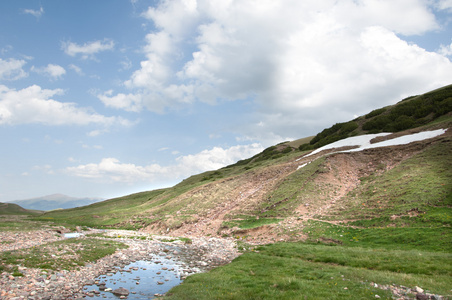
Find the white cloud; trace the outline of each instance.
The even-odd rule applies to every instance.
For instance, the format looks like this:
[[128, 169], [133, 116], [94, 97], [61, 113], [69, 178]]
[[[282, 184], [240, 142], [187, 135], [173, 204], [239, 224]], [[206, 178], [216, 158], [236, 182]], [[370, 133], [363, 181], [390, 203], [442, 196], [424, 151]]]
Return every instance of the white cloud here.
[[[198, 101], [209, 103], [227, 100], [253, 99], [259, 111], [253, 116], [265, 126], [240, 127], [240, 132], [251, 139], [260, 136], [299, 136], [300, 127], [314, 132], [335, 122], [348, 120], [354, 115], [360, 115], [378, 107], [392, 103], [412, 94], [424, 92], [450, 83], [452, 76], [452, 62], [442, 53], [429, 52], [414, 44], [407, 43], [400, 36], [421, 35], [441, 28], [432, 12], [434, 2], [418, 0], [397, 0], [391, 1], [369, 0], [364, 1], [344, 0], [268, 1], [177, 0], [161, 1], [156, 8], [151, 8], [143, 15], [154, 23], [158, 30], [147, 35], [144, 50], [146, 57], [128, 80], [124, 82], [130, 93], [104, 94], [101, 100], [107, 105], [130, 111], [138, 111], [143, 108], [158, 112]], [[447, 7], [448, 2], [442, 1], [440, 7]]]
[[157, 164], [153, 164], [145, 166], [140, 166], [128, 163], [121, 163], [118, 159], [112, 158], [104, 158], [98, 163], [93, 163], [66, 168], [66, 172], [74, 176], [95, 179], [99, 179], [109, 182], [118, 182], [129, 183], [181, 179], [191, 175], [210, 170], [214, 170], [236, 162], [241, 159], [247, 158], [263, 150], [262, 146], [258, 144], [252, 144], [250, 145], [233, 146], [227, 149], [216, 147], [210, 150], [205, 150], [197, 154], [178, 157], [176, 160], [176, 164], [168, 166], [161, 166]]
[[112, 40], [108, 39], [104, 39], [103, 41], [101, 40], [86, 43], [82, 45], [77, 44], [72, 42], [62, 42], [62, 48], [65, 53], [71, 56], [76, 56], [80, 54], [83, 59], [94, 59], [96, 54], [100, 52], [113, 49], [115, 44]]
[[153, 175], [162, 171], [161, 167], [157, 165], [152, 165], [144, 167], [133, 165], [135, 164], [126, 164], [120, 163], [116, 158], [103, 158], [99, 164], [91, 163], [93, 164], [80, 165], [76, 167], [69, 167], [66, 169], [68, 173], [75, 176], [87, 178], [99, 178], [110, 181], [117, 182], [124, 182], [129, 183], [139, 181], [145, 181], [148, 179], [153, 177]]
[[37, 68], [33, 66], [31, 69], [33, 71], [39, 74], [40, 74], [44, 75], [53, 79], [60, 79], [65, 73], [66, 75], [66, 70], [62, 67], [58, 65], [53, 64], [49, 64], [45, 67]]
[[446, 56], [452, 56], [452, 43], [449, 45], [441, 45], [439, 51], [438, 51], [441, 55]]
[[59, 89], [49, 90], [51, 89], [41, 89], [41, 87], [34, 85], [20, 90], [10, 89], [4, 85], [0, 85], [0, 124], [6, 124], [10, 125], [38, 123], [48, 125], [65, 125], [69, 124], [76, 125], [81, 125], [96, 124], [104, 126], [111, 126], [116, 124], [129, 126], [130, 122], [121, 118], [104, 116], [85, 108], [79, 108], [75, 103], [66, 103], [57, 101], [51, 98], [63, 94], [63, 90]]
[[83, 76], [84, 74], [84, 73], [81, 68], [76, 65], [72, 64], [70, 64], [69, 67], [70, 69], [75, 71], [78, 75]]
[[18, 60], [10, 58], [11, 59], [5, 60], [4, 60], [0, 58], [0, 80], [17, 80], [28, 76], [28, 74], [23, 70], [23, 66], [26, 64], [26, 60]]
[[91, 137], [95, 137], [100, 135], [106, 131], [103, 130], [94, 130], [87, 133], [87, 135]]
[[97, 97], [103, 102], [105, 106], [119, 109], [123, 109], [127, 111], [137, 112], [141, 111], [142, 104], [142, 95], [138, 94], [119, 94], [112, 96], [113, 92], [111, 89], [103, 94], [99, 94]]
[[42, 15], [44, 12], [44, 10], [42, 6], [41, 6], [39, 10], [28, 9], [24, 9], [23, 12], [26, 14], [30, 14], [34, 16], [39, 19]]
[[436, 6], [437, 8], [441, 10], [445, 10], [452, 11], [452, 0], [438, 0]]
[[264, 150], [260, 144], [254, 143], [255, 144], [234, 146], [226, 149], [219, 147], [215, 147], [212, 149], [203, 151], [194, 155], [190, 155], [179, 157], [176, 160], [178, 164], [178, 168], [183, 171], [185, 170], [184, 174], [192, 174], [209, 170], [215, 170], [236, 162], [241, 159], [248, 158]]

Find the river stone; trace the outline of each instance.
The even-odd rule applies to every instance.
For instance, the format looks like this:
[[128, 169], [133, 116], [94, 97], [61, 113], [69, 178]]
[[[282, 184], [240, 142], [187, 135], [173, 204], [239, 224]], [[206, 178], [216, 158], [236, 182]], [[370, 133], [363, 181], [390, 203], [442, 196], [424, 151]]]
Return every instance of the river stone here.
[[415, 292], [418, 293], [424, 293], [424, 290], [421, 288], [417, 286], [415, 288]]
[[128, 296], [129, 294], [129, 290], [126, 289], [122, 287], [119, 288], [112, 291], [113, 294], [119, 296]]
[[427, 300], [431, 298], [428, 296], [428, 295], [420, 293], [419, 293], [417, 294], [416, 295], [416, 299], [419, 300]]

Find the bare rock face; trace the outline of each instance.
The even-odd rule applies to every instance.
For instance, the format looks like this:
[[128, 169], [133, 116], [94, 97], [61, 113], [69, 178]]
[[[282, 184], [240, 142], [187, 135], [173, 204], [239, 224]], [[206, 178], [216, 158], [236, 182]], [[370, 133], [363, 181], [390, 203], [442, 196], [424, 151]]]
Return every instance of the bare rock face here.
[[113, 289], [112, 293], [117, 296], [128, 296], [129, 294], [129, 290], [126, 289], [122, 287], [119, 288], [114, 290]]

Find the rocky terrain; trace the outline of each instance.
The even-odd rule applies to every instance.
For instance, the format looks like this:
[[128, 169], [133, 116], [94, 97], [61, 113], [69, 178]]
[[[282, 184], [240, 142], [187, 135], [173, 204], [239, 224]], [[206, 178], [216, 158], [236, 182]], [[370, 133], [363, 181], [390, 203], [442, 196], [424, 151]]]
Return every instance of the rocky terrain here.
[[[33, 268], [18, 267], [18, 271], [24, 276], [14, 276], [7, 272], [0, 273], [0, 299], [18, 300], [23, 299], [81, 299], [87, 296], [94, 296], [91, 292], [84, 289], [84, 285], [92, 285], [99, 275], [122, 271], [125, 266], [134, 261], [143, 260], [159, 263], [160, 257], [171, 257], [181, 263], [184, 272], [178, 275], [183, 278], [190, 274], [207, 271], [212, 268], [229, 262], [240, 254], [231, 239], [206, 238], [195, 238], [189, 243], [184, 243], [180, 241], [171, 241], [170, 237], [160, 236], [153, 236], [151, 241], [139, 239], [146, 234], [129, 231], [110, 230], [106, 231], [92, 230], [83, 234], [104, 233], [106, 237], [98, 237], [102, 239], [113, 239], [127, 244], [129, 248], [119, 250], [112, 255], [103, 258], [94, 263], [89, 263], [75, 270], [62, 270], [54, 272]], [[61, 236], [56, 236], [53, 230], [41, 230], [30, 232], [19, 233], [9, 232], [0, 232], [0, 240], [10, 242], [0, 244], [0, 251], [28, 248], [65, 238]]]

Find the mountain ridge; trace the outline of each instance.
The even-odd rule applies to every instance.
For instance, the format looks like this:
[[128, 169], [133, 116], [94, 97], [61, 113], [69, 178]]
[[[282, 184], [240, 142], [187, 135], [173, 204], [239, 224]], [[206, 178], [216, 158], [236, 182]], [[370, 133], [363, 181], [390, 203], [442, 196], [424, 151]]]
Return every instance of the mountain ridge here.
[[76, 207], [85, 206], [97, 202], [105, 200], [101, 198], [96, 198], [82, 197], [84, 198], [73, 197], [59, 193], [38, 197], [26, 199], [16, 200], [7, 201], [7, 203], [12, 203], [17, 204], [27, 209], [36, 210], [48, 211], [58, 209], [67, 209]]
[[[178, 236], [199, 236], [240, 237], [249, 242], [260, 243], [303, 240], [313, 238], [311, 223], [320, 220], [333, 224], [341, 222], [345, 224], [372, 219], [384, 218], [384, 226], [393, 226], [395, 221], [388, 221], [393, 215], [396, 221], [412, 214], [421, 217], [431, 214], [439, 207], [452, 208], [452, 112], [452, 85], [407, 99], [347, 122], [336, 124], [310, 139], [303, 140], [303, 144], [297, 148], [297, 144], [286, 142], [270, 147], [252, 157], [223, 168], [191, 176], [171, 188], [149, 191], [112, 199], [75, 209], [46, 213], [43, 218], [96, 227], [134, 229], [159, 234], [163, 233]], [[360, 152], [332, 153], [350, 148], [332, 149], [308, 156], [314, 149], [344, 138], [383, 131], [386, 125], [396, 130], [378, 140], [389, 139], [424, 131], [440, 129], [449, 129], [440, 136], [403, 145], [369, 149]], [[382, 116], [389, 122], [380, 126]], [[372, 126], [363, 129], [370, 121]]]

